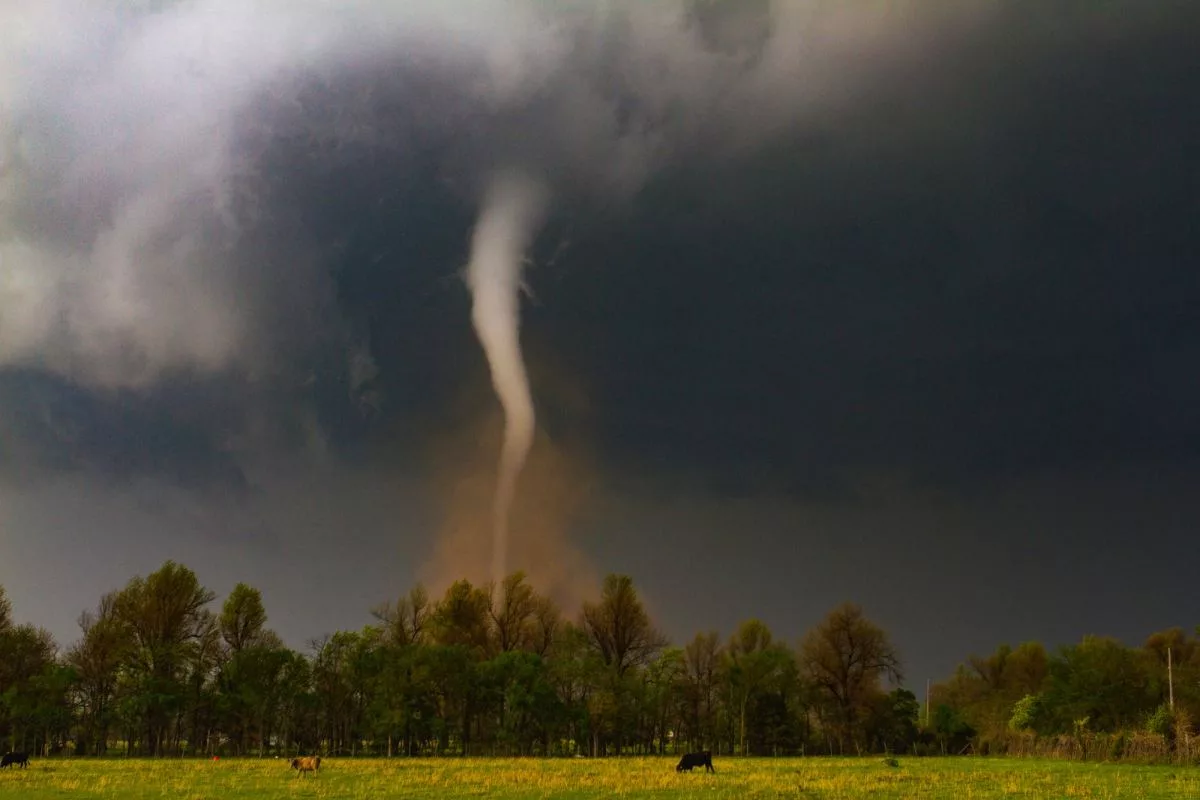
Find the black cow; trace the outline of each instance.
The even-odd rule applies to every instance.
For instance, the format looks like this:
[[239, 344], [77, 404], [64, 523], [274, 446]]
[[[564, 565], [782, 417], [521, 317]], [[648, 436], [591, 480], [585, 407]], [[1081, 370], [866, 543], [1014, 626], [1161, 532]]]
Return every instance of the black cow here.
[[15, 764], [19, 765], [23, 768], [27, 768], [29, 757], [27, 753], [19, 752], [11, 752], [4, 755], [0, 761], [0, 768], [5, 768]]
[[681, 772], [685, 771], [690, 772], [695, 767], [704, 766], [707, 772], [715, 772], [712, 763], [710, 750], [701, 752], [684, 754], [676, 768], [677, 772]]

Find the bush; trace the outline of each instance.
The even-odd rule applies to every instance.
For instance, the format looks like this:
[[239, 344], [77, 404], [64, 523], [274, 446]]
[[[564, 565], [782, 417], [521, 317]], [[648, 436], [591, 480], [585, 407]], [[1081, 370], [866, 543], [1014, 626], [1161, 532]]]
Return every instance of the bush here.
[[1009, 729], [1019, 732], [1036, 730], [1038, 721], [1041, 714], [1041, 696], [1031, 694], [1025, 696], [1014, 704], [1012, 714], [1009, 721]]
[[1175, 723], [1174, 714], [1170, 708], [1166, 705], [1160, 705], [1155, 711], [1147, 720], [1146, 727], [1147, 732], [1165, 737], [1169, 741], [1174, 738], [1175, 730]]

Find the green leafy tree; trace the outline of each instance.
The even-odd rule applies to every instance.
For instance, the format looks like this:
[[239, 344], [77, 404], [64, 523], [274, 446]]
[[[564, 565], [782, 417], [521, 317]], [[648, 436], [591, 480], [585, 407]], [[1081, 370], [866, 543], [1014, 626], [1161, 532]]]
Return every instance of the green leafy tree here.
[[1043, 646], [1036, 642], [1026, 642], [1014, 649], [1005, 643], [988, 657], [970, 656], [965, 664], [960, 665], [951, 679], [937, 686], [933, 693], [940, 701], [953, 707], [971, 727], [979, 732], [981, 749], [985, 750], [992, 742], [1001, 743], [1008, 737], [1013, 706], [1023, 697], [1041, 692], [1048, 676], [1048, 657]]
[[933, 710], [931, 722], [932, 731], [935, 735], [943, 755], [955, 754], [961, 752], [970, 744], [971, 738], [975, 735], [975, 731], [956, 709], [946, 704], [939, 704]]
[[725, 650], [726, 665], [724, 672], [729, 682], [729, 693], [733, 700], [738, 719], [738, 752], [747, 754], [746, 744], [747, 712], [753, 701], [779, 679], [793, 657], [786, 649], [775, 643], [768, 627], [759, 620], [752, 619], [742, 623], [731, 638]]
[[1113, 639], [1088, 636], [1077, 645], [1063, 647], [1050, 662], [1048, 680], [1043, 695], [1044, 707], [1053, 733], [1072, 733], [1077, 720], [1087, 718], [1092, 731], [1105, 732], [1136, 728], [1157, 707], [1157, 698], [1141, 657], [1137, 652]]
[[651, 750], [656, 746], [660, 755], [665, 752], [668, 736], [682, 727], [687, 710], [686, 698], [688, 689], [687, 670], [683, 649], [668, 647], [661, 651], [658, 657], [648, 665], [643, 674], [644, 684], [645, 713], [648, 723], [646, 739]]
[[567, 750], [572, 754], [598, 751], [599, 732], [591, 715], [594, 696], [599, 692], [606, 668], [583, 629], [566, 622], [560, 628], [547, 656], [547, 677], [556, 694], [565, 719]]
[[869, 739], [875, 743], [875, 749], [890, 753], [901, 753], [910, 751], [917, 740], [920, 705], [914, 693], [906, 689], [897, 688], [886, 695], [879, 697], [873, 708], [867, 724]]
[[236, 654], [246, 648], [259, 644], [264, 634], [267, 617], [260, 591], [242, 583], [238, 583], [231, 592], [223, 605], [219, 620], [220, 633], [225, 644], [231, 653]]
[[184, 681], [189, 658], [214, 627], [213, 615], [205, 608], [216, 596], [201, 585], [192, 570], [168, 560], [160, 569], [144, 578], [136, 577], [115, 597], [114, 612], [131, 633], [132, 645], [129, 651], [127, 689], [132, 693], [125, 704], [126, 711], [135, 713], [146, 751], [153, 755], [164, 754], [172, 724], [177, 718], [187, 693]]
[[34, 745], [44, 743], [44, 738], [39, 735], [45, 732], [38, 719], [39, 695], [39, 680], [56, 665], [56, 646], [49, 632], [31, 625], [9, 625], [0, 634], [0, 730], [5, 733], [11, 749], [29, 750]]

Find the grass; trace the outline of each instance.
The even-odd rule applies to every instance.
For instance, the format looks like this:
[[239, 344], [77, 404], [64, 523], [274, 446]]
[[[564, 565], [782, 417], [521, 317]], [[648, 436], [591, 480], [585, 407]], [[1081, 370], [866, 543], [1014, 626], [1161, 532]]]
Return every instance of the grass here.
[[599, 760], [465, 759], [325, 760], [317, 777], [299, 778], [283, 759], [161, 760], [34, 760], [27, 770], [0, 770], [0, 799], [96, 798], [206, 800], [218, 798], [435, 798], [452, 797], [523, 798], [753, 798], [1012, 798], [1200, 798], [1200, 769], [1034, 760], [899, 758], [896, 767], [879, 758], [845, 759], [715, 759], [716, 774], [676, 774], [673, 759], [633, 758]]

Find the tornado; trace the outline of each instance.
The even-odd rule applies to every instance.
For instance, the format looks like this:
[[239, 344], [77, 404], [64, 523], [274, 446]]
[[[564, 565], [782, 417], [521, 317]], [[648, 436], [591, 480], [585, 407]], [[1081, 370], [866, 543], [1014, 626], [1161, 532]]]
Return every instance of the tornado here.
[[505, 415], [504, 437], [500, 456], [493, 512], [492, 581], [500, 586], [507, 571], [507, 552], [510, 510], [521, 471], [534, 439], [535, 412], [519, 339], [521, 275], [526, 251], [542, 219], [547, 193], [540, 184], [522, 173], [506, 172], [495, 175], [486, 189], [480, 214], [472, 235], [470, 259], [465, 278], [473, 298], [472, 321], [490, 367], [492, 383]]

